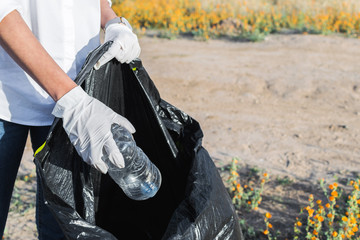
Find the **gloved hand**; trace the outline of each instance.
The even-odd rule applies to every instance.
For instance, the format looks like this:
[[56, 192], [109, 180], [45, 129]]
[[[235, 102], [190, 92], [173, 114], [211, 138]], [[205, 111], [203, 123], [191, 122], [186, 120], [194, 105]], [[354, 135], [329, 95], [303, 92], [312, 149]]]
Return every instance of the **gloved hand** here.
[[113, 23], [106, 27], [105, 34], [105, 42], [109, 41], [113, 41], [113, 43], [109, 49], [105, 52], [99, 60], [94, 67], [96, 70], [109, 61], [115, 57], [119, 62], [124, 63], [124, 62], [129, 63], [136, 58], [139, 57], [141, 51], [137, 36], [132, 31], [129, 27], [124, 24], [120, 23]]
[[52, 112], [53, 115], [62, 119], [64, 128], [76, 150], [85, 162], [93, 166], [101, 172], [106, 173], [109, 167], [102, 161], [103, 151], [103, 147], [109, 157], [109, 160], [114, 164], [120, 168], [124, 167], [124, 160], [122, 155], [116, 145], [111, 132], [111, 127], [112, 123], [115, 123], [126, 128], [129, 132], [134, 133], [135, 129], [131, 123], [125, 118], [119, 115], [100, 101], [90, 96], [79, 86], [77, 86], [58, 100]]

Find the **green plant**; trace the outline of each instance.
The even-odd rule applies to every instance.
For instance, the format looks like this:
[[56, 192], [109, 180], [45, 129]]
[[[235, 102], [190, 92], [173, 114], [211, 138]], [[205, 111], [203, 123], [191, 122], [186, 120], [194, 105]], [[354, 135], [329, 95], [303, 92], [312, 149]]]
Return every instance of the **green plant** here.
[[264, 186], [269, 177], [267, 173], [263, 173], [262, 177], [260, 177], [260, 170], [256, 168], [250, 169], [250, 176], [251, 180], [246, 184], [242, 185], [240, 181], [240, 176], [238, 172], [239, 168], [240, 168], [238, 164], [239, 160], [237, 158], [233, 158], [230, 166], [229, 173], [229, 177], [227, 182], [229, 186], [229, 191], [232, 198], [233, 203], [238, 209], [257, 210], [259, 205], [262, 200], [262, 195], [264, 188]]
[[[344, 198], [342, 198], [343, 193], [343, 189], [340, 188], [337, 182], [330, 184], [326, 187], [323, 179], [319, 182], [327, 201], [323, 204], [322, 200], [319, 199], [315, 201], [312, 193], [309, 197], [309, 205], [304, 208], [304, 211], [301, 211], [300, 216], [297, 220], [294, 226], [294, 232], [295, 236], [294, 239], [302, 239], [304, 238], [313, 240], [320, 239], [338, 240], [343, 239], [360, 239], [359, 229], [360, 219], [360, 193], [359, 189], [360, 179], [356, 180], [352, 180], [347, 184], [352, 187], [352, 192]], [[301, 217], [303, 221], [299, 220]]]
[[276, 182], [281, 185], [285, 186], [289, 186], [289, 185], [293, 184], [293, 180], [292, 180], [288, 177], [287, 176], [283, 177], [279, 177], [279, 175], [276, 179]]

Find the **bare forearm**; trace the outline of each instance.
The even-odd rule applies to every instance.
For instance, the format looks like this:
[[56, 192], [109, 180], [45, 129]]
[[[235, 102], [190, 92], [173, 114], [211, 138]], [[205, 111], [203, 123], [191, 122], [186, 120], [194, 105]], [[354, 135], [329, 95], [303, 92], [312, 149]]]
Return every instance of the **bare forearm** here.
[[112, 19], [116, 18], [117, 16], [110, 6], [109, 7], [109, 2], [106, 0], [100, 0], [101, 14], [101, 27], [104, 28], [107, 22]]
[[62, 97], [66, 93], [76, 86], [76, 85], [57, 64], [46, 51], [33, 34], [17, 11], [13, 11], [4, 18], [0, 23], [0, 44], [17, 63], [22, 68], [56, 101]]

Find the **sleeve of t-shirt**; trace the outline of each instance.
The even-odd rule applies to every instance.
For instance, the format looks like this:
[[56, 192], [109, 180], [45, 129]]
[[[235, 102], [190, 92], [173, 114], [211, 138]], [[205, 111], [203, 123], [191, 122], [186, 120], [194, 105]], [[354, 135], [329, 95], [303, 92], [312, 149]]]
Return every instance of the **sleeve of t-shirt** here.
[[22, 10], [22, 7], [19, 1], [13, 0], [1, 0], [0, 3], [0, 22], [11, 12], [15, 10], [19, 11], [21, 14]]
[[112, 1], [110, 0], [108, 0], [110, 8], [112, 5]]

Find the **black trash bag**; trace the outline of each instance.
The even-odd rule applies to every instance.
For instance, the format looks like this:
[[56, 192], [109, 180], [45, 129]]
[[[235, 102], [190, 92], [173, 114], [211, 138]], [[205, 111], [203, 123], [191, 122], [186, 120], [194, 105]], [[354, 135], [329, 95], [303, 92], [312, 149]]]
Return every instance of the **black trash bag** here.
[[162, 184], [158, 192], [153, 198], [143, 201], [136, 201], [129, 199], [109, 176], [101, 173], [82, 161], [73, 147], [62, 127], [62, 119], [55, 119], [45, 143], [35, 156], [35, 161], [47, 204], [57, 220], [65, 235], [69, 239], [173, 239], [195, 240], [206, 239], [243, 239], [235, 210], [216, 168], [207, 152], [201, 145], [203, 135], [198, 123], [185, 113], [160, 98], [159, 93], [139, 60], [135, 60], [130, 64], [120, 64], [115, 59], [96, 71], [92, 67], [112, 43], [108, 42], [91, 53], [75, 81], [90, 95], [98, 99], [130, 121], [136, 129], [134, 136], [136, 142], [159, 169], [162, 175]]

